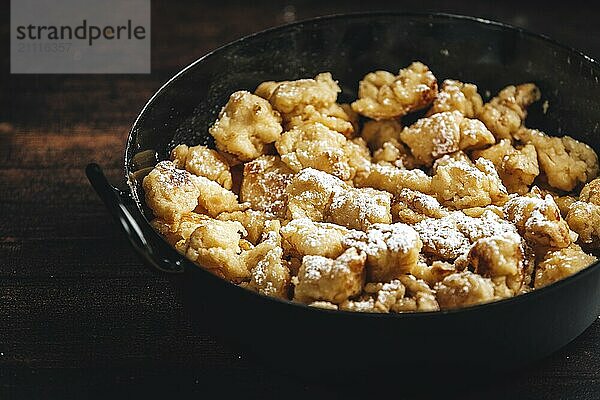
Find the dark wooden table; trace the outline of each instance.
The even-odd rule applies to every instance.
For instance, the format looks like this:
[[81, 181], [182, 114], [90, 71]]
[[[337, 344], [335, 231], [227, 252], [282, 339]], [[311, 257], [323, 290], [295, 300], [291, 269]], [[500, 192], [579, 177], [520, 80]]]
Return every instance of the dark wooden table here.
[[[229, 2], [152, 3], [152, 73], [148, 75], [103, 75], [81, 76], [51, 75], [22, 76], [9, 74], [8, 44], [8, 0], [0, 8], [2, 55], [0, 64], [0, 398], [30, 399], [117, 397], [185, 397], [219, 393], [247, 397], [326, 397], [379, 396], [378, 382], [342, 386], [310, 383], [269, 370], [209, 332], [211, 327], [191, 323], [168, 280], [151, 272], [141, 264], [91, 189], [82, 171], [91, 160], [102, 164], [113, 182], [122, 182], [122, 153], [128, 128], [147, 99], [167, 79], [190, 62], [210, 50], [233, 39], [287, 21], [338, 12], [372, 9], [433, 10], [477, 15], [515, 24], [550, 35], [593, 56], [600, 57], [600, 30], [595, 11], [571, 1], [557, 6], [505, 0], [501, 8], [492, 8], [487, 2], [445, 1], [391, 2], [350, 0], [338, 3], [310, 1], [271, 4], [262, 1], [237, 4]], [[469, 378], [469, 370], [460, 385], [441, 388], [446, 398], [479, 399], [600, 399], [600, 320], [579, 338], [555, 355], [526, 370], [480, 382]], [[392, 382], [394, 398], [441, 397], [434, 383], [406, 391], [412, 384], [402, 381], [401, 372], [397, 382]]]

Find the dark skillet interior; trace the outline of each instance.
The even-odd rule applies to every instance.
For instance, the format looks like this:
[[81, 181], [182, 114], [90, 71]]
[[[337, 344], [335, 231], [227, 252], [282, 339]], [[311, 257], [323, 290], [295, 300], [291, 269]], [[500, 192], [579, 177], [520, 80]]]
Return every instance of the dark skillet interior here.
[[[593, 61], [550, 40], [499, 24], [446, 15], [423, 15], [386, 13], [329, 17], [289, 25], [245, 38], [218, 50], [194, 63], [161, 89], [145, 108], [131, 132], [126, 150], [125, 165], [128, 176], [137, 168], [131, 158], [140, 151], [155, 150], [159, 159], [165, 159], [176, 144], [213, 144], [207, 130], [232, 92], [243, 89], [251, 91], [262, 81], [312, 77], [320, 72], [330, 71], [344, 89], [339, 99], [347, 101], [355, 98], [358, 82], [366, 73], [378, 69], [395, 71], [417, 59], [427, 64], [439, 80], [453, 78], [477, 84], [482, 94], [493, 94], [508, 84], [533, 81], [542, 89], [542, 100], [531, 107], [527, 125], [543, 130], [551, 135], [570, 135], [600, 150], [598, 137], [599, 83], [600, 68]], [[322, 312], [267, 299], [234, 287], [187, 263], [185, 281], [190, 304], [204, 307], [211, 316], [211, 325], [273, 363], [289, 366], [300, 372], [329, 372], [372, 365], [374, 352], [359, 351], [359, 343], [365, 341], [391, 364], [398, 362], [429, 365], [506, 367], [533, 360], [548, 354], [575, 338], [595, 319], [599, 311], [600, 269], [596, 268], [561, 285], [541, 291], [540, 295], [459, 312], [430, 314], [424, 318], [405, 316], [373, 318], [355, 314]], [[133, 196], [146, 218], [151, 218], [140, 201], [144, 197], [138, 182], [131, 180]], [[549, 106], [546, 116], [541, 111], [545, 100]]]

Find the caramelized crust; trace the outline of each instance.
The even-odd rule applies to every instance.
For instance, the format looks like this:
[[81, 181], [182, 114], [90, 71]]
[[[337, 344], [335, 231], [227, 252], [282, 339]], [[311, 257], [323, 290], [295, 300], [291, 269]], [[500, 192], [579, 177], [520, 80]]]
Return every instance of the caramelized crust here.
[[540, 173], [538, 162], [537, 152], [534, 146], [530, 144], [526, 145], [519, 149], [514, 148], [509, 139], [501, 139], [498, 143], [484, 150], [473, 152], [473, 157], [476, 158], [482, 157], [492, 162], [496, 168], [503, 183], [509, 192], [523, 195], [527, 193], [534, 180]]
[[300, 218], [292, 220], [280, 229], [283, 241], [283, 246], [285, 253], [293, 257], [300, 258], [306, 255], [317, 255], [330, 258], [335, 258], [342, 254], [344, 247], [342, 243], [343, 239], [350, 232], [346, 227], [328, 223], [314, 222], [308, 218]]
[[569, 205], [565, 219], [570, 229], [577, 233], [579, 243], [584, 244], [589, 247], [597, 248], [600, 244], [600, 206], [590, 202], [580, 201], [576, 201]]
[[548, 252], [537, 266], [535, 274], [535, 288], [543, 287], [567, 277], [586, 268], [597, 261], [596, 256], [585, 254], [578, 245], [574, 244], [567, 247], [559, 249], [553, 249]]
[[264, 82], [258, 86], [255, 92], [257, 95], [266, 99], [270, 102], [274, 109], [281, 113], [288, 114], [299, 114], [308, 106], [319, 108], [326, 107], [336, 102], [337, 96], [341, 90], [336, 81], [333, 80], [331, 73], [326, 72], [319, 74], [313, 79], [301, 79], [293, 81], [270, 82]]
[[271, 104], [262, 98], [245, 91], [239, 91], [232, 94], [228, 102], [222, 109], [217, 120], [209, 130], [210, 134], [214, 137], [218, 149], [231, 155], [241, 161], [248, 161], [256, 158], [268, 151], [267, 145], [274, 142], [280, 137], [282, 130], [280, 114], [272, 109]]
[[171, 158], [176, 168], [185, 169], [195, 175], [205, 177], [218, 183], [226, 189], [231, 190], [232, 186], [232, 177], [229, 166], [224, 157], [214, 150], [202, 145], [190, 147], [186, 145], [178, 145], [171, 151]]
[[401, 140], [409, 147], [413, 156], [419, 161], [425, 165], [431, 166], [434, 160], [442, 156], [462, 150], [481, 148], [494, 143], [495, 139], [482, 122], [478, 120], [466, 118], [458, 111], [435, 113], [428, 117], [420, 119], [409, 127], [404, 128], [400, 135]]
[[448, 309], [464, 307], [489, 302], [495, 299], [494, 283], [490, 279], [469, 271], [464, 271], [451, 274], [435, 285], [436, 297], [441, 309]]
[[597, 154], [591, 147], [568, 136], [558, 137], [550, 137], [540, 131], [529, 129], [520, 129], [515, 137], [524, 142], [532, 144], [536, 148], [540, 169], [544, 174], [549, 185], [557, 189], [565, 191], [572, 191], [578, 184], [587, 183], [597, 176], [599, 171]]
[[468, 118], [476, 118], [480, 113], [483, 107], [483, 101], [477, 90], [477, 86], [473, 84], [448, 79], [443, 82], [440, 90], [427, 114], [429, 116], [437, 113], [449, 111], [458, 111]]
[[431, 189], [442, 204], [453, 209], [458, 209], [487, 206], [491, 204], [500, 205], [504, 204], [508, 198], [508, 194], [506, 189], [500, 179], [496, 170], [491, 162], [483, 158], [479, 158], [475, 162], [474, 166], [462, 161], [451, 161], [444, 165], [438, 166], [431, 182]]
[[391, 165], [381, 163], [377, 164], [371, 164], [369, 170], [360, 174], [355, 178], [354, 183], [357, 187], [371, 187], [380, 190], [386, 191], [392, 194], [397, 194], [401, 190], [405, 188], [425, 193], [431, 193], [431, 177], [419, 169], [405, 170], [407, 169], [401, 169]]
[[521, 128], [527, 115], [526, 108], [534, 102], [540, 99], [541, 95], [539, 88], [532, 83], [526, 83], [515, 86], [508, 86], [501, 90], [498, 95], [485, 104], [478, 117], [494, 135], [498, 139], [507, 139], [511, 140], [513, 135]]
[[572, 241], [571, 232], [568, 225], [561, 216], [558, 208], [551, 195], [546, 195], [543, 199], [540, 195], [532, 194], [529, 196], [519, 196], [511, 198], [504, 206], [504, 211], [506, 219], [513, 222], [523, 237], [536, 246], [540, 246], [564, 248], [570, 245]]
[[173, 221], [177, 222], [183, 214], [191, 213], [197, 206], [200, 191], [194, 181], [194, 176], [185, 170], [177, 169], [173, 163], [169, 161], [164, 161], [157, 164], [153, 170], [143, 179], [143, 186], [147, 206], [151, 209], [156, 217], [169, 222]]
[[341, 303], [353, 296], [357, 295], [361, 292], [364, 281], [364, 265], [366, 257], [364, 253], [358, 253], [355, 249], [351, 248], [335, 259], [318, 256], [304, 256], [298, 275], [298, 282], [295, 287], [294, 300], [305, 303], [311, 303], [315, 301], [328, 301], [335, 304]]
[[402, 222], [408, 224], [415, 224], [427, 218], [441, 218], [447, 215], [447, 210], [443, 208], [436, 198], [432, 196], [416, 191], [408, 189], [402, 189], [394, 198], [391, 210], [394, 222]]
[[348, 234], [343, 240], [343, 244], [348, 247], [352, 247], [367, 254], [367, 277], [370, 282], [385, 281], [397, 278], [406, 273], [410, 273], [417, 263], [422, 244], [416, 231], [406, 224], [398, 223], [394, 224], [374, 224], [365, 232], [355, 231]]
[[249, 277], [250, 273], [245, 262], [241, 256], [243, 249], [242, 237], [246, 235], [244, 228], [239, 222], [227, 221], [221, 221], [210, 218], [201, 221], [191, 235], [185, 244], [184, 253], [187, 258], [217, 275], [234, 282], [239, 282]]
[[352, 104], [352, 108], [359, 114], [377, 120], [401, 117], [412, 111], [421, 109], [431, 104], [437, 93], [437, 80], [428, 67], [419, 62], [414, 62], [406, 68], [401, 69], [398, 75], [394, 75], [386, 71], [377, 71], [367, 74], [359, 84], [358, 99]]
[[268, 155], [263, 155], [244, 165], [242, 182], [240, 192], [241, 201], [248, 202], [253, 209], [261, 211], [279, 218], [285, 217], [287, 201], [286, 188], [291, 180], [294, 173], [278, 156]]
[[345, 181], [351, 180], [361, 168], [362, 164], [367, 166], [370, 161], [363, 152], [356, 148], [356, 144], [348, 140], [341, 134], [320, 123], [316, 123], [294, 128], [284, 133], [275, 145], [277, 150], [281, 156], [281, 160], [295, 173], [305, 168], [314, 168], [331, 174]]
[[600, 179], [595, 179], [584, 185], [580, 193], [579, 200], [582, 201], [591, 203], [600, 206]]
[[293, 219], [306, 217], [318, 222], [324, 221], [334, 223], [352, 229], [365, 229], [369, 226], [376, 223], [391, 223], [390, 205], [392, 196], [388, 193], [370, 188], [355, 188], [350, 186], [332, 175], [310, 168], [303, 170], [294, 177], [286, 190], [289, 198], [287, 215], [289, 219]]

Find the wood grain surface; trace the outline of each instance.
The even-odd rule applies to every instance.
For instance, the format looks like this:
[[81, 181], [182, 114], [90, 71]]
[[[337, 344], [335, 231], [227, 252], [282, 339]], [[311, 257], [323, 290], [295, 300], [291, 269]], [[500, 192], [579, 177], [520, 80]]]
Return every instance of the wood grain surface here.
[[[221, 397], [270, 398], [380, 398], [380, 382], [360, 382], [344, 385], [311, 383], [266, 368], [210, 332], [210, 327], [192, 323], [169, 280], [143, 267], [87, 182], [83, 170], [87, 162], [99, 162], [114, 183], [122, 183], [122, 159], [127, 130], [144, 103], [161, 84], [189, 62], [224, 43], [250, 33], [296, 19], [339, 12], [388, 9], [418, 11], [433, 10], [475, 15], [500, 20], [550, 35], [595, 57], [600, 57], [600, 29], [595, 12], [586, 3], [566, 2], [560, 4], [507, 1], [500, 7], [487, 2], [449, 1], [392, 2], [374, 1], [325, 2], [321, 1], [271, 2], [152, 2], [152, 73], [148, 75], [10, 75], [8, 54], [9, 8], [7, 0], [0, 7], [1, 36], [0, 79], [0, 399], [42, 399], [126, 397], [211, 398], [220, 393]], [[416, 387], [402, 380], [402, 366], [389, 390], [395, 398], [528, 399], [600, 399], [600, 320], [558, 354], [524, 370], [482, 381], [470, 379], [466, 370], [464, 381], [440, 388], [433, 383]]]

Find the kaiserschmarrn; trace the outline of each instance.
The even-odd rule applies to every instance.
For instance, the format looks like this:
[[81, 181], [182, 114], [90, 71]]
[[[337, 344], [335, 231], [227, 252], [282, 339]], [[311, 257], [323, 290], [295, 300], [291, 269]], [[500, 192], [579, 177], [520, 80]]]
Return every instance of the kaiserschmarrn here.
[[431, 68], [416, 61], [396, 72], [369, 71], [358, 84], [358, 96], [352, 103], [339, 102], [340, 86], [329, 71], [299, 80], [264, 81], [253, 92], [245, 88], [232, 94], [209, 130], [216, 146], [180, 144], [172, 149], [169, 160], [160, 161], [142, 180], [146, 203], [154, 215], [151, 225], [178, 251], [195, 264], [231, 282], [261, 294], [329, 310], [386, 313], [434, 311], [471, 306], [516, 296], [545, 286], [572, 275], [598, 261], [594, 254], [600, 247], [600, 180], [597, 154], [591, 147], [569, 136], [556, 137], [525, 125], [529, 107], [543, 96], [534, 82], [507, 86], [494, 96], [483, 96], [475, 84], [446, 78], [440, 85]]

